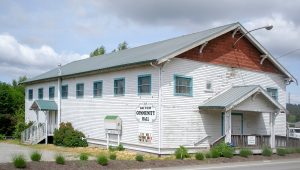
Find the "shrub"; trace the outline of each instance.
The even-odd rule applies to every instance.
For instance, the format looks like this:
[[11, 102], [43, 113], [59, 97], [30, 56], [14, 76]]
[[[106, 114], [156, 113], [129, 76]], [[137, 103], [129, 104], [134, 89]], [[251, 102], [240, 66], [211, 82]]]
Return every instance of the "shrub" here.
[[136, 161], [143, 162], [144, 160], [144, 156], [140, 154], [137, 154], [135, 158]]
[[176, 159], [182, 159], [183, 160], [185, 158], [189, 158], [188, 150], [183, 146], [180, 146], [180, 147], [176, 149], [175, 153]]
[[296, 153], [300, 153], [300, 148], [297, 148], [295, 149]]
[[253, 153], [250, 149], [245, 148], [241, 148], [243, 149], [240, 149], [240, 153], [239, 153], [241, 157], [249, 158], [247, 157], [254, 154]]
[[109, 146], [108, 150], [112, 152], [116, 151], [116, 148], [112, 146]]
[[285, 156], [287, 154], [287, 150], [283, 148], [277, 148], [276, 151], [277, 155], [281, 156]]
[[211, 149], [211, 157], [214, 158], [219, 158], [221, 156], [219, 151], [216, 149]]
[[112, 153], [109, 155], [109, 159], [112, 160], [116, 160], [117, 155], [115, 154], [117, 153]]
[[13, 157], [13, 163], [16, 168], [26, 168], [26, 161], [23, 155], [17, 155]]
[[5, 135], [4, 134], [0, 134], [0, 140], [5, 140]]
[[289, 154], [296, 153], [296, 149], [294, 148], [286, 148], [285, 151], [286, 149], [286, 154]]
[[232, 158], [234, 155], [234, 150], [230, 148], [231, 149], [227, 149], [223, 150], [223, 153], [222, 153], [224, 157], [228, 158]]
[[40, 152], [39, 151], [35, 151], [31, 153], [30, 157], [32, 161], [40, 161], [42, 156]]
[[119, 151], [124, 151], [125, 149], [122, 144], [119, 144], [116, 149]]
[[89, 157], [87, 153], [81, 153], [80, 155], [80, 159], [81, 161], [85, 161], [88, 160]]
[[230, 145], [223, 142], [219, 144], [214, 147], [213, 150], [217, 150], [213, 152], [217, 152], [218, 150], [219, 154], [219, 158], [220, 156], [224, 156], [225, 158], [224, 152], [226, 152], [226, 156], [230, 156], [232, 152], [232, 156], [231, 157], [233, 156], [234, 150]]
[[212, 155], [210, 151], [206, 153], [205, 152], [205, 157], [208, 158], [212, 158]]
[[87, 142], [83, 133], [74, 129], [71, 123], [67, 122], [68, 123], [63, 123], [63, 121], [60, 125], [60, 128], [55, 130], [54, 132], [53, 141], [54, 144], [59, 146], [74, 147], [84, 147], [88, 146]]
[[268, 157], [272, 155], [273, 153], [272, 149], [268, 147], [264, 147], [262, 151], [262, 155], [264, 156], [268, 156]]
[[109, 165], [108, 164], [108, 160], [106, 156], [104, 155], [99, 155], [97, 158], [97, 163], [103, 166]]
[[65, 159], [63, 155], [60, 154], [55, 156], [55, 161], [57, 164], [61, 164], [61, 165], [65, 164]]
[[198, 151], [195, 155], [195, 158], [198, 160], [204, 160], [205, 159], [205, 155], [203, 153], [199, 152]]

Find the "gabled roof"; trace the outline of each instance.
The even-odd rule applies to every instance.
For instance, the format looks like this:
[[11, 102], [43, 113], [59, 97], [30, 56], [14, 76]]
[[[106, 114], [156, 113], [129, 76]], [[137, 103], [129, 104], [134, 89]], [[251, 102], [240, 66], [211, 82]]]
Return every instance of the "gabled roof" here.
[[55, 101], [41, 100], [35, 100], [32, 105], [31, 104], [30, 110], [34, 110], [47, 111], [54, 111], [58, 110], [58, 109], [57, 105]]
[[[239, 23], [235, 23], [226, 25], [203, 31], [170, 39], [149, 44], [112, 53], [107, 54], [97, 57], [93, 57], [72, 62], [61, 67], [61, 76], [69, 76], [91, 72], [101, 70], [117, 68], [131, 65], [140, 64], [150, 64], [150, 62], [154, 62], [158, 64], [165, 62], [165, 61], [191, 49], [207, 42], [230, 31], [240, 28], [240, 31], [247, 32], [247, 30]], [[297, 80], [282, 66], [249, 34], [245, 35], [262, 53], [267, 54], [271, 61], [289, 78], [293, 81]], [[25, 82], [26, 83], [48, 79], [59, 77], [58, 72], [58, 68], [54, 69], [30, 79]]]
[[269, 103], [270, 102], [279, 109], [282, 110], [286, 110], [283, 106], [270, 96], [268, 94], [261, 86], [257, 85], [251, 85], [247, 86], [234, 86], [231, 88], [217, 95], [209, 100], [203, 104], [199, 106], [199, 109], [220, 109], [225, 111], [230, 110], [253, 95], [258, 92], [268, 99]]

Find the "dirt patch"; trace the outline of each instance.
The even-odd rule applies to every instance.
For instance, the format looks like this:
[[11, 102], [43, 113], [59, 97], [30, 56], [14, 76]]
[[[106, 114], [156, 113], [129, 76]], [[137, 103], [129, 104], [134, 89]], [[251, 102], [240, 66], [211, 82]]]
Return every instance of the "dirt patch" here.
[[[232, 158], [219, 158], [213, 159], [213, 158], [202, 161], [192, 159], [186, 160], [150, 160], [143, 162], [139, 162], [131, 160], [111, 160], [107, 166], [103, 166], [99, 165], [96, 161], [67, 161], [65, 165], [59, 165], [54, 162], [28, 162], [26, 169], [36, 170], [37, 169], [47, 169], [51, 170], [62, 169], [66, 170], [85, 169], [85, 170], [94, 169], [139, 169], [155, 168], [162, 167], [173, 167], [193, 165], [210, 164], [224, 163], [235, 162], [254, 161], [269, 160], [281, 159], [300, 158], [300, 154], [290, 154], [283, 157], [282, 156], [274, 155], [270, 157], [266, 157], [259, 155], [253, 155], [248, 158], [244, 158], [239, 156], [235, 156]], [[12, 163], [7, 163], [3, 164], [0, 164], [0, 170], [8, 170], [15, 169]]]

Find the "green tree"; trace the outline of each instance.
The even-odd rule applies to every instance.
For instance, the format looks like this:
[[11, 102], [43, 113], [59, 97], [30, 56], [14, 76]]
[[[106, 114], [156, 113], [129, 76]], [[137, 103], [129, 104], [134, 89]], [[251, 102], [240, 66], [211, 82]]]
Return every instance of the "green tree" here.
[[102, 44], [100, 47], [95, 49], [94, 51], [90, 53], [90, 57], [100, 56], [101, 55], [105, 54], [106, 51], [104, 46]]
[[123, 50], [128, 49], [128, 43], [125, 41], [121, 43], [118, 45], [118, 51], [119, 51]]

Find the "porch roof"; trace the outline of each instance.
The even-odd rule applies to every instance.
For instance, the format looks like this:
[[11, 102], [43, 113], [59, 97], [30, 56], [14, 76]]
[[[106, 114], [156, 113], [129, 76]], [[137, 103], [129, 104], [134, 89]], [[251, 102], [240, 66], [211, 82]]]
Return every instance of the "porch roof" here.
[[247, 86], [234, 86], [210, 99], [201, 105], [200, 104], [199, 109], [219, 109], [227, 111], [232, 109], [242, 102], [249, 98], [249, 97], [254, 96], [259, 93], [263, 95], [267, 100], [269, 102], [273, 105], [279, 110], [284, 110], [285, 112], [285, 108], [278, 102], [269, 95], [261, 86], [257, 85], [251, 85]]
[[58, 109], [57, 105], [55, 101], [43, 100], [35, 100], [32, 105], [31, 104], [30, 110], [36, 110], [47, 111], [51, 110], [49, 111], [54, 111], [58, 110]]

